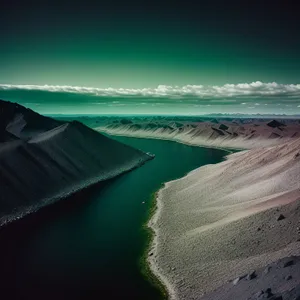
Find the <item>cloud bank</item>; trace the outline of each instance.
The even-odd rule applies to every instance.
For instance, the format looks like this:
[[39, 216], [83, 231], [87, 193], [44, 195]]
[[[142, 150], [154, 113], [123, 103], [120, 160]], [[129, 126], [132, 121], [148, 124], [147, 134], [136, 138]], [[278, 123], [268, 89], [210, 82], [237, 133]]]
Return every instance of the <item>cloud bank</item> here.
[[155, 88], [130, 89], [128, 88], [96, 88], [90, 87], [68, 86], [46, 85], [24, 85], [0, 84], [0, 90], [29, 90], [70, 93], [83, 94], [109, 97], [145, 97], [178, 98], [192, 97], [201, 99], [220, 98], [224, 98], [245, 97], [249, 98], [254, 97], [279, 97], [281, 96], [295, 98], [300, 98], [300, 84], [280, 84], [275, 82], [267, 83], [257, 81], [250, 83], [228, 84], [221, 86], [212, 85], [210, 86], [196, 85], [174, 86], [160, 85]]

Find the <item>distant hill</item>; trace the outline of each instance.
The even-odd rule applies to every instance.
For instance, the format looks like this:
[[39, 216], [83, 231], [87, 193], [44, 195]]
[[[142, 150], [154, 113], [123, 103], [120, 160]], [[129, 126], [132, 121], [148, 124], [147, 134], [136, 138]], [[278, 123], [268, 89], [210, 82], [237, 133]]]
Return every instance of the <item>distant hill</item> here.
[[197, 118], [193, 119], [181, 118], [163, 118], [152, 120], [152, 117], [141, 117], [133, 122], [120, 122], [120, 118], [96, 118], [89, 120], [89, 125], [95, 128], [101, 132], [112, 134], [136, 137], [167, 139], [178, 141], [199, 146], [205, 146], [242, 149], [249, 149], [264, 146], [271, 146], [299, 137], [300, 127], [299, 120], [295, 119], [280, 119], [280, 121], [267, 119], [250, 119], [238, 118], [232, 119], [228, 118], [212, 119]]

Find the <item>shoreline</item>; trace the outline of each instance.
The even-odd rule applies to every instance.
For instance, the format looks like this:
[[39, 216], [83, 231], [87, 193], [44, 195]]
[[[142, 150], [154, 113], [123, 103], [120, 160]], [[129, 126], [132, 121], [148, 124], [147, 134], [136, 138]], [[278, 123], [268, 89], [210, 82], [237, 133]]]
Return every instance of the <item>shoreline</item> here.
[[[196, 170], [207, 165], [203, 165], [189, 171], [181, 177], [162, 183], [160, 188], [155, 192], [151, 195], [150, 199], [152, 199], [151, 204], [147, 218], [143, 226], [143, 230], [144, 230], [147, 237], [145, 248], [142, 255], [140, 259], [141, 271], [142, 275], [154, 286], [159, 289], [164, 300], [171, 300], [176, 299], [176, 293], [172, 285], [164, 275], [160, 273], [159, 269], [156, 265], [154, 259], [156, 250], [158, 245], [157, 241], [158, 235], [157, 231], [154, 226], [155, 222], [160, 214], [162, 207], [162, 201], [160, 200], [162, 191], [168, 188], [168, 185], [173, 182], [178, 181], [184, 178]], [[210, 149], [215, 149], [225, 151], [230, 154], [224, 155], [224, 160], [227, 160], [227, 155], [233, 154], [237, 151], [241, 151], [241, 149], [227, 149], [216, 147], [212, 147], [204, 146], [193, 144], [187, 144], [181, 141], [158, 138], [144, 137], [139, 137], [129, 136], [118, 134], [112, 134], [110, 135], [122, 136], [132, 138], [151, 139], [155, 139], [169, 141], [178, 143], [193, 147], [197, 147]]]
[[143, 231], [144, 231], [146, 236], [146, 240], [144, 250], [142, 255], [139, 259], [141, 272], [148, 282], [158, 289], [160, 292], [163, 300], [167, 300], [169, 295], [167, 286], [159, 278], [152, 270], [149, 261], [150, 253], [152, 253], [152, 245], [155, 237], [155, 233], [153, 229], [148, 224], [153, 217], [157, 211], [157, 196], [160, 189], [164, 187], [164, 184], [162, 184], [162, 187], [157, 191], [152, 194], [150, 198], [150, 206], [146, 220], [142, 227]]
[[104, 130], [100, 130], [96, 128], [95, 129], [95, 130], [103, 134], [104, 133], [109, 135], [110, 136], [118, 136], [131, 138], [144, 139], [148, 139], [161, 140], [173, 142], [193, 147], [197, 147], [209, 149], [215, 149], [225, 151], [229, 153], [228, 155], [237, 152], [247, 151], [251, 149], [244, 148], [240, 148], [232, 147], [233, 148], [227, 147], [220, 147], [213, 145], [205, 145], [194, 143], [190, 143], [177, 139], [160, 137], [148, 136], [144, 136], [128, 135], [120, 133], [116, 133]]
[[[143, 227], [146, 232], [147, 238], [146, 245], [145, 249], [141, 258], [141, 270], [142, 274], [146, 277], [148, 281], [159, 289], [164, 299], [169, 300], [176, 299], [176, 293], [172, 286], [163, 274], [160, 273], [153, 260], [155, 256], [154, 252], [156, 251], [158, 234], [154, 226], [154, 222], [158, 217], [160, 213], [162, 203], [159, 199], [162, 191], [168, 187], [168, 184], [181, 179], [185, 177], [190, 173], [196, 170], [202, 166], [200, 166], [188, 172], [183, 176], [179, 178], [163, 183], [161, 187], [151, 196], [152, 202], [148, 216]], [[169, 141], [178, 143], [193, 147], [197, 147], [211, 149], [215, 149], [225, 151], [229, 153], [223, 157], [225, 161], [228, 155], [232, 154], [239, 151], [247, 151], [247, 149], [225, 148], [214, 146], [210, 146], [200, 145], [189, 143], [175, 139], [171, 139], [159, 137], [152, 137], [130, 136], [122, 134], [112, 133], [108, 131], [104, 131], [96, 129], [97, 131], [108, 134], [111, 136], [120, 136], [132, 138], [149, 139], [153, 139]], [[152, 251], [153, 255], [149, 256]]]
[[116, 178], [133, 170], [140, 167], [144, 164], [153, 159], [150, 155], [146, 154], [145, 158], [140, 162], [126, 169], [119, 173], [108, 175], [105, 179], [101, 176], [96, 176], [93, 178], [85, 180], [83, 182], [75, 184], [71, 189], [67, 189], [60, 192], [60, 194], [51, 197], [45, 198], [38, 202], [26, 208], [26, 210], [18, 211], [13, 214], [5, 215], [0, 218], [0, 230], [4, 228], [10, 224], [15, 222], [28, 216], [38, 212], [39, 210], [57, 203], [66, 199], [73, 195], [82, 191], [93, 187], [97, 185]]
[[[186, 289], [189, 289], [189, 285], [196, 281], [193, 277], [194, 276], [198, 277], [200, 275], [199, 279], [204, 276], [202, 271], [201, 275], [201, 266], [199, 270], [198, 269], [201, 264], [201, 260], [196, 262], [194, 257], [188, 264], [197, 264], [198, 266], [191, 267], [191, 270], [188, 266], [183, 266], [182, 263], [176, 260], [176, 257], [180, 257], [185, 260], [186, 255], [182, 256], [176, 256], [176, 253], [172, 253], [170, 257], [167, 251], [173, 251], [172, 248], [177, 252], [183, 251], [182, 244], [180, 245], [181, 249], [174, 248], [167, 243], [172, 242], [173, 235], [172, 234], [172, 228], [164, 228], [167, 232], [167, 236], [163, 240], [164, 246], [158, 239], [162, 236], [159, 232], [161, 224], [157, 224], [157, 222], [162, 213], [162, 209], [165, 205], [173, 207], [170, 203], [163, 203], [162, 199], [164, 192], [168, 189], [170, 185], [176, 182], [180, 182], [175, 185], [173, 190], [168, 190], [167, 192], [169, 195], [177, 191], [178, 191], [178, 187], [185, 190], [184, 193], [189, 194], [189, 192], [187, 192], [189, 184], [187, 183], [197, 182], [197, 177], [199, 173], [203, 175], [203, 172], [207, 170], [213, 177], [214, 182], [217, 178], [221, 178], [219, 173], [214, 166], [214, 163], [209, 166], [205, 165], [190, 171], [184, 176], [180, 178], [167, 182], [156, 192], [152, 208], [147, 222], [148, 232], [150, 232], [150, 235], [148, 243], [144, 253], [146, 259], [145, 262], [149, 265], [149, 270], [153, 276], [155, 276], [157, 280], [161, 282], [161, 284], [167, 292], [167, 299], [173, 300], [178, 298], [181, 293], [187, 297], [187, 295], [192, 296], [198, 295], [198, 297], [212, 291], [222, 283], [226, 282], [233, 277], [243, 275], [239, 272], [247, 272], [246, 268], [250, 268], [262, 267], [267, 263], [272, 262], [275, 258], [278, 259], [284, 257], [288, 254], [296, 255], [299, 251], [293, 251], [294, 247], [293, 241], [291, 245], [287, 238], [289, 237], [279, 235], [269, 235], [265, 242], [266, 246], [259, 247], [255, 252], [253, 257], [253, 255], [246, 254], [249, 249], [247, 250], [244, 249], [245, 245], [243, 243], [251, 241], [251, 235], [247, 237], [248, 235], [243, 237], [241, 241], [236, 240], [239, 245], [229, 257], [235, 257], [237, 259], [229, 258], [228, 262], [221, 260], [225, 268], [228, 272], [224, 271], [223, 274], [217, 269], [215, 270], [212, 263], [208, 261], [203, 267], [207, 266], [213, 273], [216, 272], [217, 276], [207, 287], [205, 281], [202, 282], [199, 289], [199, 280], [198, 282], [198, 286], [194, 291], [190, 290], [190, 292]], [[252, 227], [247, 227], [251, 224], [253, 224], [248, 222], [257, 219], [258, 216], [261, 216], [262, 220], [268, 224], [269, 222], [274, 224], [270, 215], [270, 211], [274, 214], [279, 211], [284, 211], [287, 209], [290, 214], [288, 208], [293, 205], [298, 205], [297, 196], [297, 192], [289, 197], [287, 193], [288, 189], [284, 189], [282, 193], [273, 193], [269, 194], [269, 197], [264, 197], [263, 193], [257, 195], [258, 197], [257, 202], [252, 203], [251, 199], [250, 195], [248, 195], [250, 198], [246, 201], [250, 201], [248, 206], [247, 202], [246, 204], [239, 203], [240, 207], [245, 207], [248, 212], [245, 216], [241, 216], [237, 215], [237, 220], [229, 219], [228, 223], [224, 223], [226, 231], [232, 226], [234, 227], [240, 224], [242, 224], [238, 226], [246, 227], [253, 231]], [[249, 170], [246, 174], [251, 170], [255, 169], [260, 164], [259, 160], [259, 156], [263, 154], [263, 161], [267, 160], [266, 161], [265, 169], [272, 173], [272, 164], [274, 159], [277, 160], [278, 155], [287, 160], [293, 159], [290, 154], [295, 152], [287, 152], [284, 151], [285, 147], [291, 148], [294, 151], [295, 147], [299, 144], [299, 140], [295, 139], [296, 140], [290, 140], [290, 142], [280, 144], [275, 146], [263, 147], [242, 152], [236, 156], [234, 154], [230, 155], [225, 155], [224, 158], [225, 158], [220, 167], [225, 171], [229, 167], [233, 164], [245, 165]], [[207, 222], [208, 225], [203, 228], [205, 230], [212, 231], [214, 234], [219, 231], [220, 227], [215, 227], [214, 223]], [[272, 245], [271, 240], [276, 240], [277, 236], [281, 238], [282, 249], [278, 250], [277, 241], [272, 247], [267, 245]], [[188, 230], [187, 232], [188, 236], [184, 237], [186, 241], [194, 239], [194, 234], [199, 235], [203, 231], [196, 231], [191, 236]], [[226, 238], [223, 240], [220, 235], [221, 240], [219, 240], [217, 244], [223, 245], [226, 244]], [[256, 212], [251, 212], [251, 208], [253, 205], [254, 209], [257, 205], [258, 209]], [[193, 253], [189, 247], [185, 249], [191, 255]], [[239, 251], [246, 252], [241, 256], [235, 252]], [[159, 222], [168, 222], [169, 215], [167, 219], [161, 220], [160, 218]], [[248, 156], [250, 160], [257, 159], [255, 162], [248, 163]], [[266, 255], [263, 255], [264, 247], [268, 249], [266, 251]], [[181, 281], [180, 278], [186, 278], [188, 282]], [[245, 173], [243, 171], [239, 176], [245, 177]], [[178, 198], [176, 200], [177, 205], [181, 205]], [[176, 222], [180, 224], [180, 218], [177, 217]], [[229, 234], [233, 234], [234, 230], [233, 232], [230, 228]], [[294, 159], [300, 154], [294, 154]], [[203, 181], [203, 177], [200, 176], [200, 182]], [[216, 253], [217, 246], [212, 251]], [[192, 145], [186, 144], [192, 146], [196, 146], [203, 147], [200, 145]], [[270, 229], [277, 225], [270, 225]], [[157, 262], [156, 255], [161, 262]], [[186, 269], [190, 270], [189, 274], [188, 276]], [[155, 138], [157, 139], [168, 140], [164, 138]], [[201, 168], [205, 168], [198, 172], [196, 171]], [[260, 180], [258, 180], [255, 184], [259, 184]], [[150, 138], [148, 137], [136, 137], [139, 138]], [[213, 255], [209, 254], [210, 260]], [[207, 201], [204, 194], [204, 199], [202, 200]], [[266, 243], [269, 239], [271, 239], [268, 244]], [[170, 141], [179, 142], [176, 140], [172, 140]], [[215, 147], [205, 147], [208, 148], [217, 148]], [[179, 272], [182, 268], [183, 273]], [[172, 211], [169, 211], [169, 214], [172, 214]], [[204, 241], [206, 238], [204, 232]], [[180, 141], [180, 143], [187, 144], [181, 141]], [[226, 151], [233, 153], [227, 149]], [[292, 168], [289, 172], [293, 172]], [[181, 223], [185, 220], [181, 219]], [[172, 227], [172, 223], [168, 225]], [[167, 246], [167, 250], [163, 249]], [[149, 274], [146, 274], [148, 278], [149, 278]], [[197, 288], [200, 290], [197, 293]], [[238, 188], [237, 193], [240, 192]], [[239, 209], [235, 212], [238, 213]], [[289, 226], [288, 224], [283, 226]], [[288, 229], [286, 232], [290, 232]], [[170, 240], [170, 234], [172, 237]], [[182, 240], [178, 242], [182, 243]], [[229, 248], [227, 251], [231, 251]], [[243, 255], [247, 255], [244, 258]], [[234, 262], [234, 261], [236, 261], [236, 266]], [[259, 208], [260, 204], [262, 206]], [[153, 214], [153, 209], [155, 210]], [[199, 249], [199, 250], [201, 254], [201, 250]], [[158, 254], [159, 250], [161, 252]], [[219, 149], [222, 150], [226, 150], [224, 149]], [[174, 222], [174, 219], [171, 221]], [[176, 225], [173, 229], [176, 228]], [[173, 266], [176, 265], [176, 268]], [[285, 200], [289, 200], [288, 202]], [[202, 206], [198, 207], [198, 209]], [[222, 221], [222, 217], [220, 220]], [[178, 235], [178, 231], [176, 234]], [[271, 179], [272, 177], [268, 178]], [[230, 187], [233, 188], [234, 186]], [[222, 190], [222, 184], [221, 187]], [[226, 209], [226, 203], [225, 206]], [[205, 210], [205, 204], [204, 207]]]
[[[157, 243], [158, 236], [158, 232], [154, 225], [161, 211], [162, 207], [162, 201], [160, 200], [162, 191], [167, 188], [168, 183], [172, 182], [173, 180], [163, 184], [163, 186], [155, 193], [154, 204], [155, 211], [153, 213], [149, 218], [147, 222], [147, 227], [149, 231], [150, 231], [152, 235], [148, 247], [145, 251], [146, 255], [146, 261], [149, 267], [149, 269], [153, 275], [162, 285], [166, 290], [167, 294], [166, 295], [166, 300], [176, 299], [176, 293], [172, 285], [168, 280], [159, 270], [155, 262], [155, 257], [157, 252], [158, 242]], [[149, 253], [154, 253], [150, 257]], [[174, 179], [177, 180], [179, 179]]]
[[[198, 172], [195, 170], [203, 168], [200, 173], [200, 182], [203, 181], [203, 176], [207, 169], [211, 171], [208, 173], [214, 176], [221, 176], [213, 165], [205, 169], [205, 165], [191, 171], [183, 177], [168, 182], [158, 191], [156, 199], [157, 209], [155, 213], [149, 221], [147, 226], [151, 227], [155, 235], [152, 241], [151, 251], [155, 254], [151, 256], [148, 255], [148, 261], [152, 271], [157, 277], [160, 280], [164, 283], [167, 288], [169, 297], [169, 300], [178, 299], [179, 295], [178, 293], [183, 293], [187, 298], [187, 295], [193, 296], [197, 295], [197, 290], [188, 292], [189, 284], [195, 282], [195, 280], [186, 276], [194, 276], [203, 270], [201, 277], [203, 278], [204, 271], [201, 266], [201, 262], [194, 258], [189, 264], [198, 264], [198, 266], [193, 267], [189, 272], [185, 269], [189, 269], [183, 261], [186, 261], [194, 252], [186, 248], [189, 257], [186, 254], [179, 256], [174, 253], [170, 255], [170, 251], [174, 251], [171, 249], [176, 249], [176, 252], [183, 254], [185, 248], [184, 243], [193, 240], [192, 245], [195, 241], [196, 235], [200, 234], [201, 235], [203, 231], [186, 231], [187, 234], [180, 238], [182, 243], [182, 237], [185, 240], [183, 244], [179, 245], [180, 250], [174, 248], [177, 242], [172, 245], [168, 244], [173, 241], [172, 228], [172, 224], [168, 223], [170, 227], [164, 228], [165, 232], [165, 237], [160, 241], [157, 240], [163, 236], [161, 232], [161, 228], [162, 223], [166, 224], [171, 214], [180, 212], [181, 214], [180, 207], [180, 196], [178, 196], [173, 205], [179, 205], [174, 211], [169, 209], [173, 206], [168, 202], [164, 203], [161, 198], [165, 196], [167, 200], [173, 199], [174, 193], [178, 192], [182, 189], [184, 189], [186, 193], [186, 198], [189, 193], [188, 191], [189, 184], [184, 184], [190, 182], [191, 186], [197, 182]], [[251, 255], [250, 249], [244, 250], [245, 245], [254, 238], [255, 242], [259, 238], [256, 233], [251, 235], [245, 235], [241, 241], [236, 243], [240, 243], [240, 246], [233, 246], [236, 250], [228, 249], [226, 251], [235, 251], [230, 254], [225, 255], [229, 255], [228, 262], [221, 260], [223, 265], [229, 271], [224, 273], [213, 266], [214, 265], [213, 261], [207, 263], [208, 270], [210, 269], [213, 273], [217, 271], [217, 279], [208, 287], [206, 287], [205, 282], [201, 283], [202, 287], [199, 291], [204, 292], [204, 294], [199, 293], [198, 296], [206, 294], [207, 290], [209, 292], [214, 290], [214, 286], [216, 287], [223, 282], [225, 282], [235, 276], [241, 276], [240, 272], [247, 272], [247, 268], [263, 267], [265, 263], [271, 263], [275, 258], [278, 259], [289, 254], [297, 255], [299, 251], [287, 250], [295, 248], [293, 242], [289, 242], [291, 237], [282, 236], [281, 234], [273, 236], [271, 229], [269, 235], [265, 240], [266, 246], [262, 246], [263, 248], [258, 248], [256, 255]], [[299, 193], [295, 192], [295, 196], [292, 192], [291, 196], [286, 192], [270, 194], [270, 197], [264, 197], [258, 193], [258, 197], [261, 197], [256, 204], [251, 202], [249, 198], [250, 203], [242, 204], [246, 212], [245, 216], [239, 215], [239, 210], [236, 211], [238, 218], [234, 219], [229, 218], [228, 223], [224, 223], [225, 227], [225, 232], [229, 228], [243, 226], [252, 230], [256, 231], [256, 228], [251, 228], [250, 224], [253, 224], [252, 220], [256, 220], [254, 223], [263, 221], [263, 223], [272, 224], [270, 228], [277, 228], [271, 215], [276, 215], [278, 211], [287, 211], [284, 215], [292, 213], [287, 209], [294, 205], [298, 206], [297, 196]], [[255, 170], [256, 163], [252, 163], [247, 164], [248, 157], [252, 159], [255, 157], [259, 159], [258, 153], [261, 151], [266, 151], [268, 155], [271, 151], [271, 156], [275, 154], [276, 158], [279, 154], [286, 155], [282, 157], [290, 158], [291, 156], [289, 153], [285, 154], [286, 152], [280, 153], [285, 146], [285, 144], [266, 149], [265, 147], [263, 150], [259, 149], [245, 152], [247, 154], [241, 157], [237, 156], [238, 157], [233, 156], [233, 159], [227, 158], [220, 167], [224, 172], [229, 165], [229, 169], [232, 163], [244, 164], [244, 160], [246, 160], [246, 165], [253, 167]], [[213, 222], [213, 223], [208, 222], [207, 224], [200, 225], [199, 229], [208, 230], [207, 232], [213, 232], [219, 234], [222, 223], [218, 224]], [[173, 217], [173, 222], [181, 224], [186, 216], [181, 216], [181, 220], [177, 217]], [[221, 239], [218, 243], [224, 246], [228, 241], [227, 236], [222, 242], [222, 235], [216, 235]], [[158, 220], [162, 213], [162, 210], [165, 205], [169, 208], [165, 212], [164, 219]], [[286, 147], [296, 148], [298, 141], [291, 141]], [[277, 242], [271, 247], [272, 243], [266, 241], [276, 239], [278, 235], [280, 242]], [[186, 278], [192, 282], [182, 283], [181, 282], [180, 278]], [[234, 237], [237, 238], [236, 233], [239, 231], [233, 231], [230, 228], [229, 235], [235, 233]], [[155, 257], [157, 253], [161, 263], [155, 261]], [[182, 262], [176, 261], [176, 257], [181, 258]], [[173, 190], [168, 188], [175, 183]], [[257, 206], [258, 210], [256, 211], [250, 211]], [[208, 233], [204, 233], [204, 240], [206, 239]], [[212, 253], [217, 251], [218, 246], [216, 246]], [[267, 170], [272, 171], [268, 165], [266, 165]], [[179, 236], [175, 237], [175, 239], [183, 235], [179, 231]], [[277, 243], [282, 243], [283, 246], [276, 246]], [[239, 267], [238, 267], [231, 263], [235, 261]], [[240, 256], [239, 251], [246, 253]], [[213, 255], [209, 254], [208, 256], [210, 260]], [[181, 227], [176, 225], [176, 231]], [[173, 275], [179, 272], [181, 276]], [[184, 273], [180, 273], [180, 269], [184, 270]], [[201, 247], [198, 251], [201, 256]], [[271, 158], [270, 163], [272, 162], [274, 158]], [[295, 243], [296, 241], [295, 236], [293, 238]], [[289, 230], [288, 230], [285, 232], [294, 232]], [[266, 251], [266, 256], [262, 254]], [[203, 198], [207, 200], [204, 194]], [[244, 262], [244, 266], [242, 267], [242, 262]], [[169, 279], [165, 277], [170, 275]], [[277, 231], [281, 229], [273, 229]], [[173, 266], [175, 262], [176, 268]], [[179, 184], [175, 185], [177, 181]], [[206, 269], [205, 265], [202, 266]], [[193, 208], [197, 210], [197, 207]], [[288, 224], [283, 226], [289, 226]], [[166, 213], [169, 214], [167, 217]], [[166, 246], [167, 250], [164, 249]], [[193, 275], [188, 275], [189, 274], [195, 274]], [[172, 285], [170, 282], [171, 279]], [[166, 194], [166, 190], [168, 190]], [[218, 220], [222, 220], [222, 218]], [[264, 248], [268, 250], [264, 250]]]
[[[201, 166], [189, 171], [181, 177], [167, 182], [162, 183], [160, 188], [150, 196], [152, 200], [148, 216], [143, 226], [143, 228], [147, 237], [145, 248], [141, 257], [140, 258], [141, 273], [149, 282], [159, 290], [164, 300], [172, 300], [176, 299], [176, 293], [172, 285], [168, 280], [158, 269], [154, 260], [158, 244], [157, 240], [158, 236], [157, 229], [153, 226], [161, 211], [162, 205], [162, 201], [160, 201], [162, 191], [167, 188], [170, 183], [180, 180], [192, 172], [204, 166]], [[234, 153], [244, 151], [249, 151], [246, 149], [226, 148], [214, 146], [208, 146], [189, 143], [176, 139], [171, 139], [159, 137], [153, 137], [131, 136], [123, 134], [110, 133], [109, 131], [103, 131], [96, 129], [98, 132], [105, 133], [111, 136], [119, 136], [131, 138], [149, 139], [169, 141], [193, 147], [221, 150], [229, 153], [223, 156], [224, 160], [227, 160], [227, 156]], [[153, 255], [148, 255], [153, 252]]]
[[[163, 191], [167, 189], [169, 185], [186, 177], [191, 173], [200, 168], [207, 165], [203, 165], [192, 170], [188, 172], [183, 176], [179, 178], [163, 183], [160, 189], [155, 192], [153, 196], [151, 207], [149, 212], [149, 216], [146, 221], [144, 227], [148, 234], [150, 234], [149, 239], [143, 255], [143, 258], [148, 265], [147, 269], [152, 273], [146, 275], [151, 276], [147, 278], [151, 283], [154, 275], [155, 282], [159, 282], [159, 287], [162, 288], [163, 295], [165, 300], [173, 300], [177, 299], [177, 295], [175, 289], [166, 277], [159, 270], [155, 262], [155, 255], [157, 251], [158, 247], [158, 228], [155, 227], [155, 225], [161, 212], [163, 206], [163, 202], [161, 200]], [[224, 156], [225, 160], [227, 159], [226, 156]], [[153, 255], [148, 255], [153, 252]]]

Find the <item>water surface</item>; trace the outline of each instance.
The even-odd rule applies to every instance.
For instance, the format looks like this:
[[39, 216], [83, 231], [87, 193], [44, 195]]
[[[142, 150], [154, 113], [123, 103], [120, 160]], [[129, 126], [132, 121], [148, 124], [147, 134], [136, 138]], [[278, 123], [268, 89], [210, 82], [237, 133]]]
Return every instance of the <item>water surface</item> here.
[[199, 166], [206, 164], [216, 163], [222, 160], [226, 152], [221, 150], [195, 147], [168, 141], [119, 137], [115, 139], [156, 155], [155, 159], [147, 163], [143, 166], [106, 183], [81, 192], [69, 198], [9, 226], [0, 232], [0, 289], [10, 293], [10, 299], [126, 299], [135, 299], [150, 300], [161, 299], [159, 291], [155, 288], [140, 274], [139, 260], [145, 247], [146, 235], [142, 227], [147, 218], [152, 199], [151, 194], [159, 189], [162, 183], [182, 176]]

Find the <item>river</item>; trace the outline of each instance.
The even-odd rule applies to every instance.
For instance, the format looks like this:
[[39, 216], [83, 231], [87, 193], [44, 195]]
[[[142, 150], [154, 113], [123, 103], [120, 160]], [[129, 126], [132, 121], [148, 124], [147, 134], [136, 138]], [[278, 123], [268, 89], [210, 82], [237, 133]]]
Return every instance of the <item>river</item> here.
[[152, 300], [161, 299], [160, 292], [143, 277], [140, 271], [139, 260], [145, 248], [147, 238], [143, 226], [147, 219], [153, 199], [152, 195], [161, 187], [162, 183], [184, 176], [187, 172], [206, 164], [216, 163], [222, 160], [227, 151], [189, 146], [170, 141], [117, 137], [112, 137], [118, 140], [145, 151], [155, 154], [155, 158], [144, 165], [111, 181], [83, 191], [37, 213], [12, 224], [0, 232], [0, 290], [9, 292], [11, 299], [56, 299], [129, 299]]

